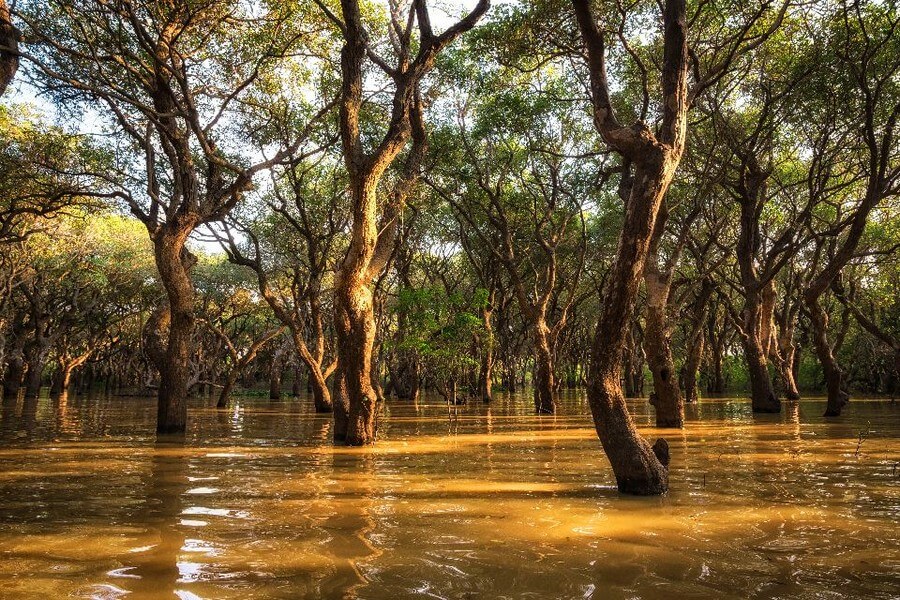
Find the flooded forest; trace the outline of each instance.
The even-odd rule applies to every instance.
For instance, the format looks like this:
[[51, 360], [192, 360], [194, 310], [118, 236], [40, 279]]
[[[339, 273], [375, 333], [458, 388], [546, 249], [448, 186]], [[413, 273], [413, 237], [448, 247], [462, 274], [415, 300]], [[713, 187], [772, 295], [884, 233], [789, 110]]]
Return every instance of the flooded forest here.
[[309, 598], [383, 599], [900, 598], [900, 3], [886, 0], [0, 0], [0, 599]]

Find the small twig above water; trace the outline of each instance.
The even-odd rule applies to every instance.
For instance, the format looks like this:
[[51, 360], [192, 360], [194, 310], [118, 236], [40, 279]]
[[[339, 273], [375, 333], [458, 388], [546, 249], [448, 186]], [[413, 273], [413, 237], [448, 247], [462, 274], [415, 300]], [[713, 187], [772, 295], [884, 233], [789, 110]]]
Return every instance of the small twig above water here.
[[870, 433], [870, 424], [871, 423], [867, 422], [866, 427], [858, 432], [858, 441], [857, 446], [855, 452], [855, 456], [858, 457], [860, 453], [861, 447], [864, 441], [869, 437]]

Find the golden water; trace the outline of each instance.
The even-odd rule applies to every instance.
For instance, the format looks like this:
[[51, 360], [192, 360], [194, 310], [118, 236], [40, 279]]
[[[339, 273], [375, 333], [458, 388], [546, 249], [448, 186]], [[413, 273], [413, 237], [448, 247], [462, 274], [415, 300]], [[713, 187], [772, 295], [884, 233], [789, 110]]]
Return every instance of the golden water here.
[[[688, 409], [688, 424], [683, 432], [664, 432], [672, 451], [671, 492], [663, 498], [620, 497], [590, 423], [582, 396], [564, 398], [558, 417], [533, 417], [528, 399], [500, 396], [494, 405], [461, 407], [451, 422], [445, 405], [390, 403], [381, 421], [378, 445], [365, 449], [332, 448], [329, 419], [309, 413], [309, 401], [242, 400], [226, 412], [193, 406], [185, 443], [154, 444], [152, 400], [117, 398], [4, 402], [0, 424], [0, 598], [410, 598], [897, 598], [900, 591], [900, 402], [853, 400], [844, 417], [825, 423], [821, 399], [785, 405], [782, 416], [753, 417], [744, 400], [708, 400]], [[644, 400], [632, 406], [644, 435], [656, 437]]]

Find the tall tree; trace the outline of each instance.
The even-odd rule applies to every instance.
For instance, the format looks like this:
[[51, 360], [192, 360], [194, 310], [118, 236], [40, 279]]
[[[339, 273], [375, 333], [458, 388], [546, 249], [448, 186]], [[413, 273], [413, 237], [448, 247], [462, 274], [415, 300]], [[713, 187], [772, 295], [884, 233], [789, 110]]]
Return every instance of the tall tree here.
[[[334, 21], [344, 37], [341, 59], [342, 81], [340, 107], [340, 129], [344, 159], [348, 174], [352, 217], [349, 248], [335, 279], [335, 323], [339, 353], [334, 403], [335, 441], [353, 445], [372, 444], [375, 439], [376, 394], [372, 384], [372, 356], [375, 334], [372, 282], [381, 274], [390, 258], [403, 205], [418, 177], [419, 166], [426, 149], [426, 135], [422, 113], [421, 81], [432, 69], [439, 53], [461, 34], [473, 27], [489, 7], [489, 0], [480, 0], [471, 12], [440, 34], [434, 33], [426, 0], [412, 0], [405, 11], [398, 2], [390, 2], [389, 40], [395, 59], [392, 64], [380, 55], [363, 21], [363, 14], [359, 0], [341, 0], [342, 20], [335, 16], [321, 3], [322, 8]], [[387, 127], [373, 148], [368, 148], [361, 130], [361, 114], [364, 103], [364, 78], [369, 64], [377, 66], [393, 87]], [[411, 138], [414, 142], [398, 179], [385, 202], [380, 196], [379, 186], [386, 171], [405, 148]]]
[[125, 136], [121, 149], [134, 148], [137, 154], [118, 175], [116, 183], [123, 184], [117, 193], [146, 228], [153, 243], [159, 276], [166, 292], [165, 317], [155, 321], [164, 325], [165, 352], [154, 355], [161, 378], [158, 395], [158, 433], [184, 432], [187, 418], [186, 400], [193, 345], [195, 294], [190, 273], [197, 260], [185, 243], [198, 226], [223, 219], [250, 188], [256, 173], [280, 161], [284, 153], [276, 152], [270, 159], [250, 160], [240, 155], [241, 148], [233, 145], [229, 123], [247, 90], [276, 58], [297, 47], [307, 33], [285, 25], [292, 16], [290, 8], [271, 8], [260, 16], [253, 8], [222, 0], [155, 2], [84, 0], [70, 2], [55, 0], [48, 2], [25, 2], [15, 14], [24, 24], [30, 44], [22, 56], [34, 66], [32, 82], [64, 103], [73, 100], [103, 112]]

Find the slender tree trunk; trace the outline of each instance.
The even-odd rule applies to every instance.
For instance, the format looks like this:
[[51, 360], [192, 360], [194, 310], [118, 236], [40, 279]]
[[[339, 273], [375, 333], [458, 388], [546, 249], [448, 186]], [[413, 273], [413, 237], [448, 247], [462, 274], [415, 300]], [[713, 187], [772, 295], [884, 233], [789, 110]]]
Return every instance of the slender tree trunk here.
[[269, 400], [280, 400], [282, 391], [282, 373], [283, 367], [281, 354], [276, 351], [273, 355], [272, 361], [270, 365], [269, 376]]
[[169, 310], [168, 337], [164, 353], [158, 366], [160, 374], [160, 385], [158, 393], [157, 434], [182, 433], [186, 430], [188, 385], [190, 374], [190, 364], [193, 352], [194, 316], [194, 290], [189, 271], [197, 259], [184, 247], [187, 237], [194, 226], [190, 225], [178, 228], [166, 226], [154, 239], [155, 258], [159, 274], [167, 293]]
[[849, 394], [844, 387], [843, 373], [835, 357], [827, 338], [828, 324], [828, 316], [817, 297], [807, 299], [807, 307], [809, 311], [813, 346], [822, 367], [826, 383], [827, 399], [825, 417], [840, 416], [843, 408], [849, 400]]
[[670, 345], [666, 311], [666, 299], [668, 295], [668, 284], [659, 280], [663, 277], [650, 267], [657, 257], [651, 256], [645, 268], [645, 286], [647, 290], [647, 300], [646, 323], [644, 335], [644, 347], [648, 365], [653, 376], [654, 390], [649, 403], [655, 407], [657, 427], [668, 428], [681, 428], [684, 424], [684, 399], [679, 388]]
[[492, 400], [492, 384], [494, 359], [493, 350], [493, 333], [491, 321], [491, 310], [482, 310], [483, 326], [485, 330], [484, 340], [481, 346], [481, 358], [478, 375], [478, 393], [483, 403], [490, 403]]
[[789, 400], [799, 400], [801, 396], [796, 381], [795, 370], [795, 366], [797, 351], [792, 339], [792, 329], [791, 332], [782, 332], [779, 336], [779, 350], [778, 367], [781, 381], [784, 388], [785, 397]]
[[698, 375], [704, 349], [704, 338], [701, 327], [699, 334], [692, 337], [682, 370], [683, 375], [684, 401], [687, 403], [693, 403], [699, 401]]

